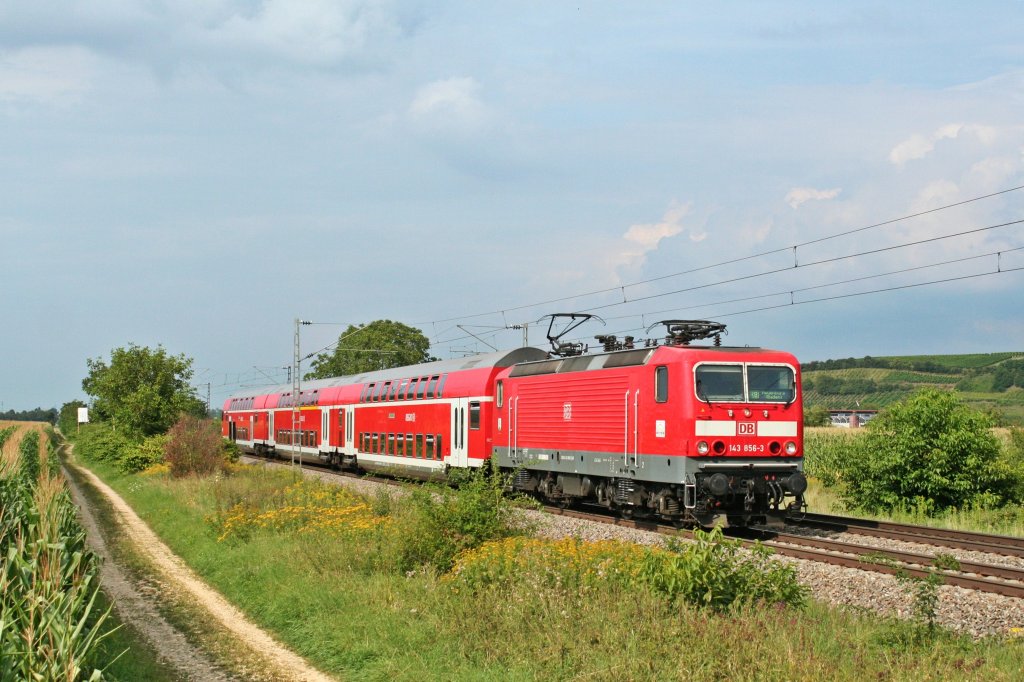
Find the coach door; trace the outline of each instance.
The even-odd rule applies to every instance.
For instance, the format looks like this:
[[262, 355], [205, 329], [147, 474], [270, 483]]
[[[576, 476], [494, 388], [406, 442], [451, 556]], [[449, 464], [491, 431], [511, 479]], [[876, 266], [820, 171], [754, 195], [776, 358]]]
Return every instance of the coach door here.
[[330, 430], [329, 426], [330, 420], [330, 410], [325, 408], [326, 409], [321, 409], [321, 427], [320, 431], [321, 435], [320, 450], [325, 451], [329, 449], [329, 442]]
[[455, 467], [468, 467], [467, 435], [468, 427], [467, 421], [468, 411], [468, 401], [462, 398], [453, 400], [452, 421], [452, 426], [450, 439], [451, 447], [448, 465]]

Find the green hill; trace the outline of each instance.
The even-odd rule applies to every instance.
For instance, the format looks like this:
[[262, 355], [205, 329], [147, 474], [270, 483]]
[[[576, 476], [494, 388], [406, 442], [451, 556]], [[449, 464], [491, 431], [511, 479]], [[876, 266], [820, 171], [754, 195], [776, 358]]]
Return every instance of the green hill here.
[[905, 398], [917, 390], [928, 387], [949, 389], [960, 392], [967, 403], [979, 409], [999, 411], [1008, 424], [1024, 425], [1024, 352], [989, 353], [988, 354], [867, 357], [808, 362], [802, 366], [805, 403], [809, 406], [821, 405], [831, 409], [880, 409]]

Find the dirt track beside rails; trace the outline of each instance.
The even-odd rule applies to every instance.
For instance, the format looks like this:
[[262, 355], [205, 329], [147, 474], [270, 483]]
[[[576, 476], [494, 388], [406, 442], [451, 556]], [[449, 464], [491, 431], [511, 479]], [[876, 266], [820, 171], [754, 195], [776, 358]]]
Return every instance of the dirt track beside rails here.
[[[206, 584], [169, 549], [117, 493], [88, 470], [69, 463], [74, 472], [102, 495], [112, 507], [117, 530], [131, 543], [133, 550], [150, 561], [158, 574], [156, 589], [162, 591], [169, 589], [186, 599], [191, 606], [201, 610], [210, 622], [216, 623], [242, 651], [238, 659], [259, 661], [259, 671], [246, 679], [294, 680], [327, 682], [332, 679], [311, 666], [303, 659], [279, 643]], [[114, 600], [119, 616], [144, 634], [161, 656], [170, 662], [187, 680], [229, 680], [233, 678], [221, 671], [179, 631], [164, 620], [139, 587], [126, 577], [126, 572], [115, 565], [104, 542], [90, 504], [69, 475], [69, 481], [93, 547], [105, 559], [101, 583], [106, 593]]]

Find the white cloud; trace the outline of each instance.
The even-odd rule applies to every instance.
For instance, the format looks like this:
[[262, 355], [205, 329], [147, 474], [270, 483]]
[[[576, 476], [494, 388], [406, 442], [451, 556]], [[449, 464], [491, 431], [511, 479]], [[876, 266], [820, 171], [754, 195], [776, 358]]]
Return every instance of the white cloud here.
[[892, 164], [902, 166], [909, 161], [923, 158], [931, 153], [935, 148], [936, 144], [943, 140], [955, 140], [965, 133], [973, 136], [985, 146], [990, 146], [995, 142], [998, 130], [994, 127], [974, 124], [946, 124], [935, 130], [929, 137], [918, 133], [898, 144], [889, 152], [889, 159]]
[[183, 65], [199, 66], [218, 72], [240, 65], [278, 68], [291, 66], [333, 68], [346, 63], [362, 69], [367, 63], [393, 59], [395, 43], [414, 23], [415, 10], [397, 7], [391, 0], [175, 0], [168, 2], [149, 2], [142, 0], [98, 0], [89, 4], [67, 0], [48, 0], [34, 3], [0, 3], [0, 44], [37, 45], [76, 45], [128, 62], [142, 62], [164, 74]]
[[409, 112], [414, 120], [433, 126], [444, 127], [463, 128], [467, 127], [474, 128], [482, 124], [487, 117], [486, 108], [478, 98], [479, 85], [476, 80], [470, 77], [454, 77], [429, 83], [419, 88], [409, 108]]
[[0, 100], [19, 102], [31, 101], [52, 104], [75, 101], [91, 88], [96, 72], [96, 59], [87, 49], [74, 47], [38, 47], [0, 53]]
[[386, 10], [386, 4], [378, 4], [329, 0], [308, 0], [301, 2], [286, 0], [267, 0], [259, 4], [255, 12], [233, 8], [222, 16], [220, 21], [209, 28], [205, 25], [191, 25], [186, 28], [201, 41], [211, 45], [272, 54], [300, 64], [321, 65], [332, 64], [361, 51], [385, 36], [397, 33], [397, 28]]
[[[638, 268], [644, 264], [647, 254], [658, 249], [663, 240], [680, 234], [684, 230], [683, 219], [692, 209], [692, 203], [681, 204], [673, 201], [659, 222], [631, 225], [622, 236], [624, 243], [611, 252], [610, 259], [613, 268]], [[703, 233], [689, 235], [693, 241], [701, 241], [707, 236]]]
[[797, 209], [801, 205], [806, 202], [812, 200], [831, 200], [838, 196], [841, 192], [841, 188], [835, 188], [826, 190], [822, 190], [806, 187], [798, 187], [790, 190], [786, 195], [785, 200], [793, 209]]

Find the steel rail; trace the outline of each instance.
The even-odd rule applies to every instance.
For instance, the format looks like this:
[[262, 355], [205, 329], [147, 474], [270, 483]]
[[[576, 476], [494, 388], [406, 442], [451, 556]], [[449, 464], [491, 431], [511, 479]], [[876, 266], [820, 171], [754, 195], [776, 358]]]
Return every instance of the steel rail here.
[[1017, 557], [1024, 557], [1024, 538], [938, 528], [911, 524], [818, 514], [807, 514], [797, 519], [792, 519], [787, 522], [800, 526], [867, 536], [901, 540], [922, 544], [943, 546], [953, 548]]

